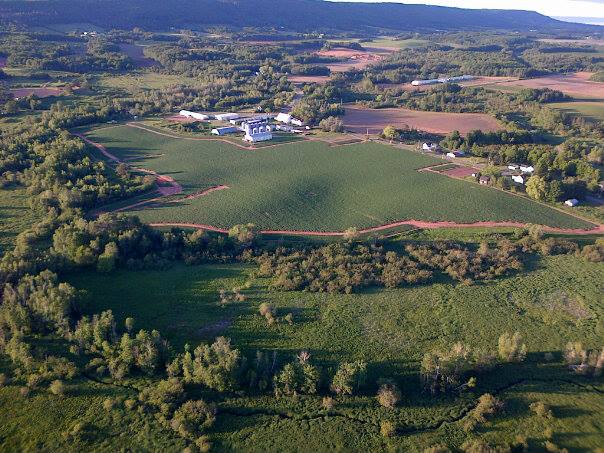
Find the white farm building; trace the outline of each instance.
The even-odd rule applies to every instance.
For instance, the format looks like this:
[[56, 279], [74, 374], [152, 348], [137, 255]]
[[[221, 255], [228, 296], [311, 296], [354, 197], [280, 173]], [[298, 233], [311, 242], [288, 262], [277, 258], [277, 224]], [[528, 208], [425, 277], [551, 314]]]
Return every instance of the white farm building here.
[[235, 113], [224, 113], [222, 114], [218, 114], [214, 115], [215, 119], [221, 121], [228, 121], [232, 120], [237, 119], [239, 118], [239, 114]]
[[209, 119], [210, 117], [207, 115], [199, 113], [186, 110], [181, 110], [178, 115], [188, 118], [192, 118], [200, 121], [204, 121]]
[[476, 77], [468, 75], [461, 75], [463, 76], [447, 77], [435, 79], [417, 80], [412, 81], [410, 85], [416, 86], [429, 85], [441, 83], [452, 83], [472, 80]]
[[280, 113], [275, 117], [275, 121], [280, 122], [286, 124], [292, 124], [296, 126], [302, 126], [304, 122], [298, 119], [297, 119], [290, 114], [286, 113]]
[[578, 205], [579, 203], [579, 201], [578, 200], [573, 198], [574, 199], [569, 199], [565, 201], [565, 205], [569, 206], [570, 207], [574, 207]]
[[263, 141], [271, 140], [273, 137], [271, 131], [271, 127], [266, 119], [251, 119], [242, 123], [242, 129], [245, 133], [243, 140], [248, 141], [252, 143]]

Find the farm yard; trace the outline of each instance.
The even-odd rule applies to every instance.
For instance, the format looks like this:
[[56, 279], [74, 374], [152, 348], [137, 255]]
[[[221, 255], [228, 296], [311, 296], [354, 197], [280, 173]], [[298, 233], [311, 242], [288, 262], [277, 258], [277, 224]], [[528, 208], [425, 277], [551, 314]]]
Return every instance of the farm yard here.
[[[140, 205], [133, 211], [148, 223], [193, 223], [225, 228], [250, 221], [263, 230], [341, 231], [350, 227], [365, 228], [404, 220], [439, 221], [470, 223], [481, 221], [535, 223], [564, 228], [591, 228], [591, 224], [530, 200], [441, 175], [416, 170], [441, 163], [441, 159], [377, 143], [355, 143], [343, 146], [333, 146], [317, 141], [304, 141], [249, 150], [226, 142], [160, 135], [150, 130], [124, 126], [92, 129], [86, 136], [91, 140], [106, 146], [108, 152], [135, 167], [141, 167], [174, 180], [184, 191], [176, 197], [181, 198], [218, 186], [229, 186], [228, 190], [213, 191], [207, 195], [173, 202], [169, 197], [154, 203]], [[141, 201], [133, 198], [129, 204]]]
[[494, 131], [502, 128], [497, 120], [490, 115], [474, 113], [455, 113], [420, 111], [398, 108], [371, 109], [367, 108], [348, 106], [344, 118], [344, 125], [347, 130], [358, 133], [362, 133], [379, 134], [386, 126], [391, 125], [398, 127], [406, 126], [434, 134], [447, 134], [457, 129], [462, 135], [479, 128], [484, 131]]

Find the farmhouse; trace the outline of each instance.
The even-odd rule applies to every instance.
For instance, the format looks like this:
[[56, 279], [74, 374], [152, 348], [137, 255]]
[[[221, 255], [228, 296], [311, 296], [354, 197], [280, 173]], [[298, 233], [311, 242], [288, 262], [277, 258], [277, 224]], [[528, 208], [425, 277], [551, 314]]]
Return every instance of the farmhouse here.
[[422, 144], [422, 150], [429, 151], [435, 151], [438, 149], [438, 145], [434, 143], [428, 143], [428, 142]]
[[462, 157], [466, 154], [464, 152], [460, 151], [454, 151], [446, 153], [446, 157], [453, 158]]
[[481, 176], [479, 179], [479, 184], [482, 185], [489, 185], [490, 181], [490, 177], [488, 176]]
[[215, 118], [220, 121], [227, 121], [239, 118], [239, 114], [235, 113], [223, 113], [225, 114], [220, 114], [214, 115]]
[[569, 199], [565, 201], [565, 205], [569, 206], [570, 207], [574, 207], [578, 205], [579, 203], [579, 201], [578, 200], [573, 198], [574, 199]]
[[191, 118], [202, 121], [208, 120], [210, 117], [207, 115], [195, 112], [184, 110], [180, 110], [179, 115], [187, 118]]
[[263, 141], [271, 140], [272, 138], [271, 128], [268, 123], [267, 119], [261, 118], [256, 118], [242, 122], [242, 129], [245, 133], [243, 140], [248, 141], [252, 143]]
[[227, 127], [223, 127], [215, 128], [211, 130], [211, 134], [221, 136], [238, 132], [240, 129], [234, 126], [225, 126]]

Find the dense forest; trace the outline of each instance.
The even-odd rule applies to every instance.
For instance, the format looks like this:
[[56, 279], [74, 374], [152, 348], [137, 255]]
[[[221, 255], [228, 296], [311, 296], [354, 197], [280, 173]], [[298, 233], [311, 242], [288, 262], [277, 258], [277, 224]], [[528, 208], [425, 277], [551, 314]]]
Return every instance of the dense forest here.
[[[46, 0], [33, 3], [15, 0], [1, 2], [0, 15], [6, 22], [24, 23], [30, 25], [42, 25], [56, 23], [91, 23], [104, 27], [128, 29], [137, 26], [149, 29], [165, 29], [169, 27], [187, 27], [194, 23], [200, 25], [218, 25], [284, 28], [291, 30], [351, 30], [380, 28], [399, 31], [437, 29], [504, 29], [525, 31], [531, 29], [577, 31], [597, 30], [598, 27], [561, 22], [533, 12], [524, 11], [468, 10], [420, 5], [338, 3], [310, 0], [257, 0], [235, 1], [203, 0], [194, 2], [182, 1], [163, 2], [159, 1], [136, 1], [122, 2], [110, 0], [96, 1], [80, 0], [76, 2], [61, 0]], [[267, 14], [259, 15], [258, 11], [271, 11]]]

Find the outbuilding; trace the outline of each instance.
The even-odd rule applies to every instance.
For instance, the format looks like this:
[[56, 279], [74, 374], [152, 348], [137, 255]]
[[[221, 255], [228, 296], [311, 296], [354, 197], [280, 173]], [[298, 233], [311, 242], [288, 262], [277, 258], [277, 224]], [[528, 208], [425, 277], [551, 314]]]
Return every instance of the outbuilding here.
[[240, 129], [234, 126], [225, 126], [227, 127], [223, 127], [215, 128], [211, 130], [211, 134], [219, 136], [235, 133], [240, 131]]
[[512, 175], [511, 178], [515, 183], [521, 184], [525, 184], [525, 176], [523, 175]]
[[218, 114], [214, 115], [215, 118], [220, 121], [227, 121], [239, 118], [239, 114], [235, 113], [224, 113], [222, 114]]
[[574, 199], [569, 199], [565, 201], [565, 205], [569, 206], [570, 207], [574, 207], [578, 205], [579, 203], [579, 201], [578, 200], [573, 198]]
[[179, 115], [184, 117], [191, 118], [201, 121], [209, 120], [209, 116], [204, 114], [199, 113], [185, 110], [180, 110]]
[[479, 184], [482, 185], [489, 185], [490, 181], [490, 177], [488, 176], [481, 176], [479, 179]]

